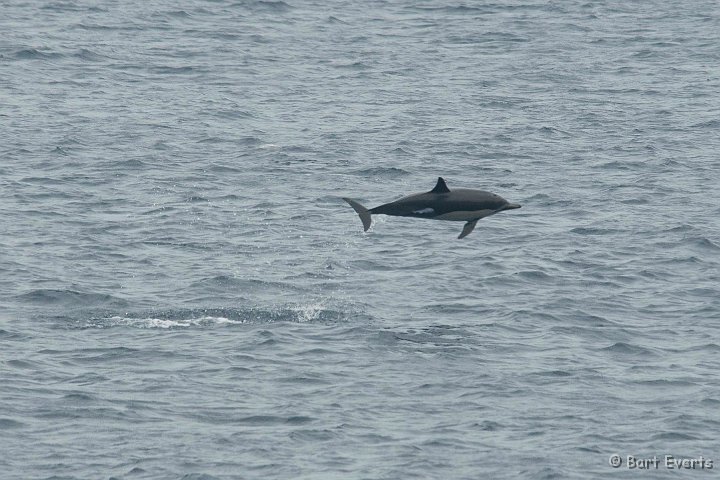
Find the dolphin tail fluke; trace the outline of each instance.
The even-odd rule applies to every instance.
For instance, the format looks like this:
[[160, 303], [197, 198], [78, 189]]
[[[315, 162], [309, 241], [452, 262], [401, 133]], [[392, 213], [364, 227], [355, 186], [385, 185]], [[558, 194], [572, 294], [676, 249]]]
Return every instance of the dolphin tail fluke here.
[[351, 199], [347, 198], [343, 198], [359, 215], [364, 227], [364, 231], [367, 231], [370, 227], [372, 222], [371, 218], [371, 214], [369, 210], [359, 203]]
[[473, 220], [475, 221], [470, 221], [466, 223], [461, 233], [458, 237], [458, 239], [461, 239], [465, 237], [471, 233], [475, 227], [478, 220]]

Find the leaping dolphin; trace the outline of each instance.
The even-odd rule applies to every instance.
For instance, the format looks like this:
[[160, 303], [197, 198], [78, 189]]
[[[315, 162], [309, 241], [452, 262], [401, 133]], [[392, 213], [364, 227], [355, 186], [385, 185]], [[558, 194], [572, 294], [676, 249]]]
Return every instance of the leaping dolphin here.
[[521, 205], [510, 203], [498, 195], [485, 191], [470, 189], [460, 189], [450, 190], [442, 177], [438, 177], [437, 183], [431, 191], [423, 193], [417, 193], [383, 205], [370, 209], [349, 198], [343, 198], [358, 213], [366, 232], [372, 224], [371, 214], [382, 214], [396, 216], [467, 222], [457, 239], [462, 239], [473, 231], [478, 220], [502, 211], [521, 208]]

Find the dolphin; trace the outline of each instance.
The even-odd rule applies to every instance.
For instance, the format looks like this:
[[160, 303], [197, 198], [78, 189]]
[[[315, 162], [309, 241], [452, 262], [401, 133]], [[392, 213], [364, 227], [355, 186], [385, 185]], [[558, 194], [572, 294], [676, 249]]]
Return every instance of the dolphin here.
[[359, 215], [365, 231], [369, 229], [372, 223], [371, 214], [382, 214], [396, 216], [467, 222], [457, 239], [462, 239], [471, 233], [479, 220], [502, 211], [521, 208], [521, 205], [512, 203], [493, 193], [471, 189], [455, 189], [451, 191], [442, 177], [438, 177], [437, 183], [433, 189], [428, 192], [414, 194], [389, 203], [368, 209], [359, 203], [349, 198], [343, 198]]

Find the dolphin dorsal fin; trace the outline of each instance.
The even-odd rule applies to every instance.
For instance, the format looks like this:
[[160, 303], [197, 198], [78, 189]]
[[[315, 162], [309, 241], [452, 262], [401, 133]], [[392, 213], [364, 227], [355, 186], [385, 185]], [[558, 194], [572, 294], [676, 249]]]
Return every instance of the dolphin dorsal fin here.
[[451, 191], [450, 190], [447, 186], [444, 179], [442, 177], [438, 177], [438, 178], [437, 182], [435, 186], [430, 192], [431, 193], [448, 193]]

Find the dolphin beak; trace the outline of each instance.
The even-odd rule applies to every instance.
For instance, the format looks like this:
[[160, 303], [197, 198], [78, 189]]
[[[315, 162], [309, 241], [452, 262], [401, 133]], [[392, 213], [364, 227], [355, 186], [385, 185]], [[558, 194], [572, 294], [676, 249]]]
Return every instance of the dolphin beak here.
[[520, 206], [522, 205], [518, 204], [509, 203], [509, 204], [505, 206], [504, 210], [518, 209], [522, 207]]

